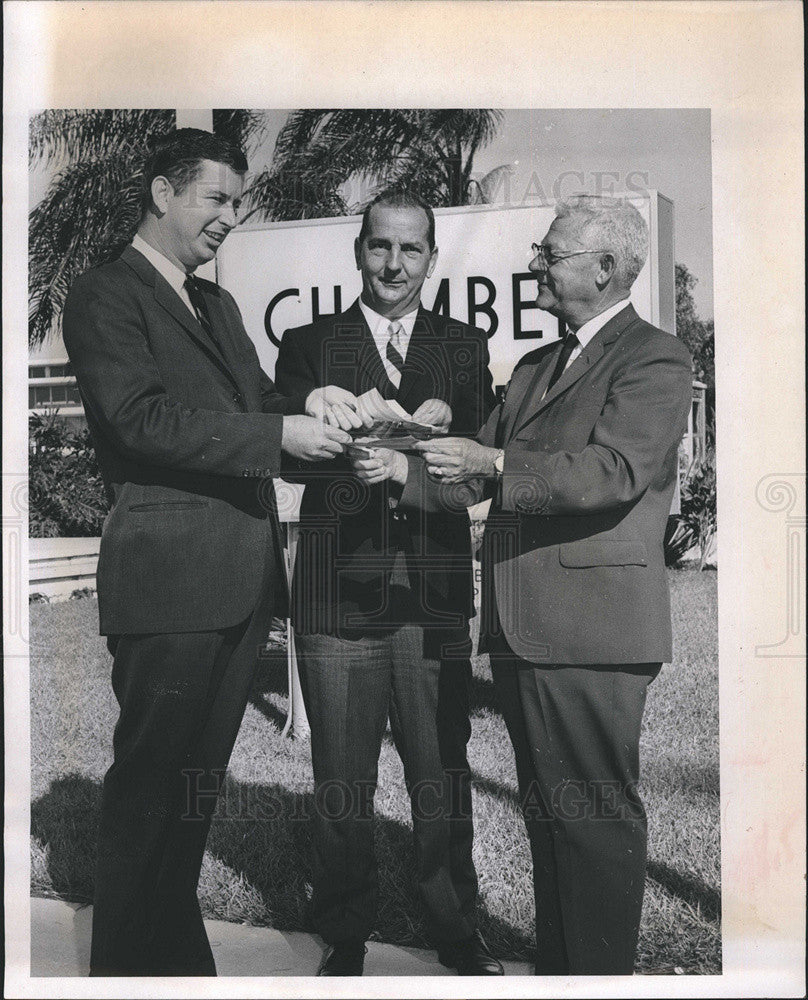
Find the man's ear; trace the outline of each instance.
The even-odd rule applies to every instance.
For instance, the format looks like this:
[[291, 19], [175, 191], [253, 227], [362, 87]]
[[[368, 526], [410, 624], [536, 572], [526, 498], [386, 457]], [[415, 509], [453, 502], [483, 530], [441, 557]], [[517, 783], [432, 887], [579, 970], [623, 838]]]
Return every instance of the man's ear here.
[[174, 194], [172, 186], [166, 177], [160, 175], [154, 178], [151, 185], [151, 196], [154, 205], [162, 215], [167, 211], [170, 198]]
[[599, 269], [596, 278], [596, 283], [601, 289], [614, 280], [616, 273], [616, 260], [614, 255], [610, 253], [605, 253], [600, 255], [599, 262]]
[[438, 256], [438, 248], [436, 245], [431, 252], [430, 257], [430, 262], [428, 266], [427, 273], [427, 277], [431, 277], [437, 262]]

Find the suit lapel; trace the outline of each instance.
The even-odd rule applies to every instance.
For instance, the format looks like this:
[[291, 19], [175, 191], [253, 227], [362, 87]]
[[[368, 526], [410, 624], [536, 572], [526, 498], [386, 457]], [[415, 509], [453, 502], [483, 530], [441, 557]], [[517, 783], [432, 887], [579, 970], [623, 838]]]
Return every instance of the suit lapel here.
[[[548, 366], [548, 358], [544, 358], [534, 365], [525, 364], [515, 372], [509, 385], [503, 406], [502, 417], [497, 434], [497, 443], [500, 448], [509, 440], [512, 435], [514, 426], [522, 413], [526, 411], [527, 405], [530, 399], [535, 396], [537, 382], [545, 371], [553, 371]], [[555, 352], [548, 356], [551, 361], [555, 356]]]
[[[174, 290], [145, 257], [131, 247], [127, 247], [121, 255], [122, 259], [133, 269], [144, 282], [152, 287], [156, 302], [179, 324], [197, 345], [217, 366], [224, 373], [237, 389], [241, 389], [222, 353], [215, 346]], [[226, 329], [227, 325], [222, 319], [219, 305], [216, 301], [215, 315], [219, 321], [215, 329]], [[214, 297], [205, 294], [205, 301], [209, 308]]]
[[508, 430], [508, 438], [517, 431], [525, 419], [527, 414], [535, 411], [543, 398], [560, 354], [563, 348], [563, 340], [559, 340], [558, 346], [541, 363], [537, 365], [532, 379], [527, 387], [520, 404], [515, 410], [513, 419]]
[[542, 390], [532, 394], [531, 405], [523, 405], [520, 409], [518, 417], [514, 422], [512, 433], [517, 433], [537, 416], [557, 398], [579, 380], [618, 338], [622, 332], [639, 317], [630, 304], [604, 325], [582, 351], [578, 358], [565, 370], [552, 388], [544, 394], [561, 348], [553, 353], [551, 363], [546, 366], [536, 388]]
[[[232, 362], [236, 360], [237, 356], [236, 344], [234, 338], [234, 328], [232, 322], [228, 317], [222, 304], [221, 296], [217, 293], [213, 293], [203, 286], [201, 290], [209, 316], [216, 341], [217, 352], [227, 367], [230, 374], [234, 378], [233, 366]], [[196, 324], [207, 344], [210, 340], [199, 324]]]
[[345, 313], [334, 317], [335, 323], [335, 336], [346, 338], [346, 343], [354, 346], [357, 352], [357, 369], [354, 390], [356, 395], [361, 395], [374, 387], [387, 399], [394, 388], [390, 382], [374, 339], [357, 299]]
[[357, 345], [357, 363], [356, 384], [353, 391], [359, 397], [371, 389], [378, 389], [382, 396], [387, 396], [391, 387], [381, 356], [377, 350], [375, 341], [357, 299], [347, 311], [334, 319], [339, 319], [343, 337], [347, 335], [348, 342]]

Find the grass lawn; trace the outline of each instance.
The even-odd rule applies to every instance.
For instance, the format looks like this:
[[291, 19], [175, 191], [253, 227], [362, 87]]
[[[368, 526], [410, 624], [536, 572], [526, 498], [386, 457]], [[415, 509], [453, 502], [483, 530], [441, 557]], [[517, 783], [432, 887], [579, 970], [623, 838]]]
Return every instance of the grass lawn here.
[[[641, 973], [717, 973], [721, 970], [717, 617], [716, 573], [684, 570], [670, 572], [676, 656], [650, 687], [644, 724], [642, 793], [649, 815], [649, 865], [637, 968]], [[93, 599], [31, 606], [32, 894], [91, 901], [100, 782], [111, 760], [111, 737], [118, 710], [109, 684], [110, 658], [97, 632], [97, 605]], [[285, 652], [276, 649], [263, 660], [232, 759], [223, 800], [211, 832], [199, 889], [205, 916], [284, 929], [306, 929], [310, 841], [305, 818], [311, 799], [312, 782], [308, 742], [280, 738], [286, 707]], [[513, 756], [495, 700], [487, 656], [475, 659], [470, 756], [474, 776], [475, 858], [480, 879], [480, 925], [494, 952], [502, 956], [532, 960], [533, 902], [529, 850], [518, 810]], [[419, 908], [410, 880], [412, 865], [409, 813], [402, 768], [390, 739], [383, 746], [376, 803], [381, 899], [375, 939], [405, 945], [427, 945]]]

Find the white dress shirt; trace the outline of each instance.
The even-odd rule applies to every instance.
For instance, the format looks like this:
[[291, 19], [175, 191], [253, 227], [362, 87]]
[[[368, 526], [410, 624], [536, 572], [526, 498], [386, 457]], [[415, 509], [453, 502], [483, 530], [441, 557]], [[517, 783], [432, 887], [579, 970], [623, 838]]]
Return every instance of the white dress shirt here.
[[383, 316], [371, 309], [360, 297], [359, 306], [367, 323], [384, 366], [387, 376], [397, 388], [400, 383], [401, 374], [394, 364], [388, 359], [386, 351], [390, 336], [389, 328], [391, 323], [400, 323], [401, 330], [398, 340], [398, 350], [403, 360], [406, 360], [407, 351], [418, 312], [418, 306], [411, 312], [394, 320]]
[[625, 308], [631, 300], [627, 297], [608, 308], [582, 325], [576, 333], [578, 342], [570, 354], [565, 370], [579, 357], [583, 349], [606, 324], [610, 320]]
[[143, 255], [167, 281], [196, 319], [197, 315], [184, 286], [185, 281], [188, 275], [160, 252], [149, 244], [137, 233], [132, 240], [132, 247]]

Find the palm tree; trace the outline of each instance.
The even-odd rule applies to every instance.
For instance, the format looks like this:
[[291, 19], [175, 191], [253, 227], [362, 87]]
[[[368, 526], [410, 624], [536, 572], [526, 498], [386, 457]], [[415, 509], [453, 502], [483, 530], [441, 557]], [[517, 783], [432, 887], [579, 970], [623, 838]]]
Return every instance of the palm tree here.
[[32, 210], [29, 220], [29, 342], [36, 346], [58, 329], [62, 308], [69, 287], [76, 276], [103, 259], [133, 234], [139, 215], [140, 169], [143, 150], [150, 140], [174, 127], [173, 111], [53, 110], [34, 115], [30, 123], [29, 162], [57, 170], [42, 201]]
[[[29, 216], [29, 343], [35, 347], [59, 329], [62, 308], [71, 282], [82, 272], [116, 253], [131, 239], [139, 222], [143, 156], [151, 140], [175, 128], [175, 112], [170, 110], [48, 110], [32, 117], [29, 134], [29, 162], [56, 170], [45, 196]], [[261, 113], [237, 110], [221, 110], [213, 113], [214, 131], [240, 143], [260, 139], [264, 125]]]
[[467, 204], [484, 199], [484, 189], [472, 177], [475, 153], [493, 139], [501, 122], [503, 113], [493, 110], [298, 110], [291, 113], [278, 137], [272, 165], [257, 178], [246, 198], [252, 213], [263, 219], [287, 220], [351, 214], [362, 209], [378, 191], [394, 185], [416, 190], [434, 207]]

